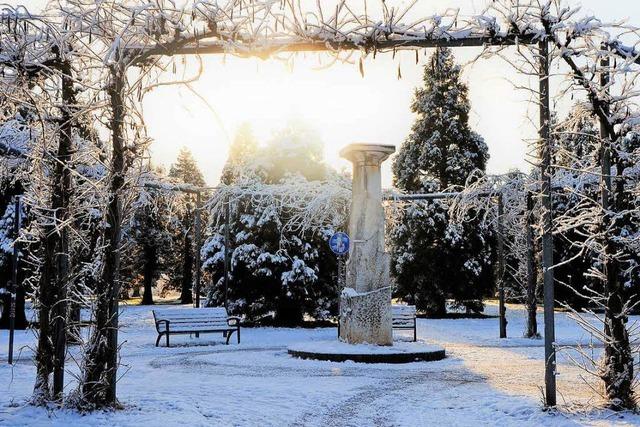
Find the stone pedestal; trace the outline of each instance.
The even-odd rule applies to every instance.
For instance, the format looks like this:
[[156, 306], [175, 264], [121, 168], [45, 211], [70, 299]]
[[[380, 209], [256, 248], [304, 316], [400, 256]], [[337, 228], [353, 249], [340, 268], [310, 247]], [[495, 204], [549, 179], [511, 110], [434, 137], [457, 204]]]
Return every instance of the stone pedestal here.
[[391, 291], [389, 273], [389, 255], [384, 252], [384, 228], [385, 220], [382, 204], [381, 165], [395, 150], [395, 146], [367, 144], [352, 144], [343, 149], [339, 155], [353, 162], [353, 173], [352, 200], [349, 225], [349, 233], [351, 240], [350, 257], [347, 266], [346, 286], [341, 295], [340, 306], [340, 340], [351, 344], [364, 343], [383, 345], [392, 345], [391, 302]]

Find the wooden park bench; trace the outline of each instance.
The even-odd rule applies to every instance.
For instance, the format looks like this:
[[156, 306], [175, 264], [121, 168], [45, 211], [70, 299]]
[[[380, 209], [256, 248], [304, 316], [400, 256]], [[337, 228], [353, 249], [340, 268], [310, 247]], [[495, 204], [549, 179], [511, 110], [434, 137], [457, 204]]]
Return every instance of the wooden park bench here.
[[[392, 329], [399, 330], [413, 330], [413, 342], [417, 341], [417, 334], [416, 311], [415, 306], [410, 305], [392, 304]], [[338, 337], [340, 334], [340, 324], [338, 319]]]
[[394, 304], [392, 307], [392, 328], [398, 330], [413, 330], [413, 342], [417, 341], [417, 332], [416, 311], [416, 307], [412, 305], [404, 305]]
[[236, 332], [238, 345], [240, 342], [240, 319], [237, 317], [230, 317], [224, 307], [214, 307], [212, 308], [194, 308], [163, 310], [152, 310], [158, 335], [156, 342], [156, 347], [158, 346], [162, 336], [166, 336], [166, 346], [170, 348], [169, 336], [172, 334], [193, 334], [218, 332], [222, 332], [228, 346], [232, 332]]

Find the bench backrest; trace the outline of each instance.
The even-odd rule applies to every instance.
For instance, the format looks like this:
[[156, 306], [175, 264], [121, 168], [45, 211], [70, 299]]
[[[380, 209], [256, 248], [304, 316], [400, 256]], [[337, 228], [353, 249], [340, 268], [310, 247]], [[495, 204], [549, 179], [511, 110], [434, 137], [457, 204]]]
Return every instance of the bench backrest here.
[[416, 317], [416, 307], [412, 305], [405, 305], [394, 304], [392, 307], [392, 319], [393, 327], [413, 327]]
[[[191, 308], [163, 310], [152, 310], [155, 321], [166, 320], [170, 322], [170, 329], [175, 331], [186, 330], [194, 330], [212, 328], [211, 329], [228, 327], [228, 316], [225, 307], [213, 307], [209, 308]], [[160, 326], [164, 329], [164, 326]]]

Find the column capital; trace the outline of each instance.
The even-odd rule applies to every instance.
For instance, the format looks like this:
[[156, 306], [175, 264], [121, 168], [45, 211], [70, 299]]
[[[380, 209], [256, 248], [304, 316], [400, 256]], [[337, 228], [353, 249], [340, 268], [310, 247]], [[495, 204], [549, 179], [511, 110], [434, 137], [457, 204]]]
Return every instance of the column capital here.
[[390, 145], [359, 143], [354, 143], [343, 148], [340, 152], [340, 156], [350, 161], [355, 164], [362, 163], [366, 166], [378, 166], [388, 158], [392, 154], [395, 152], [395, 146]]

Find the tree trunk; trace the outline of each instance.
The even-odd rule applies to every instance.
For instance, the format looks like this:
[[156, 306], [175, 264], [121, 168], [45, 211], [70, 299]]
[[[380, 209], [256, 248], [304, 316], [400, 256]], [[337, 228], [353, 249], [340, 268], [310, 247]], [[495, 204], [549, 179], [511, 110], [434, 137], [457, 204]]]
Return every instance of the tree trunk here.
[[144, 265], [144, 280], [143, 278], [144, 286], [144, 292], [142, 300], [140, 305], [153, 305], [154, 303], [152, 293], [152, 288], [154, 284], [154, 279], [156, 275], [157, 265], [157, 260], [156, 256], [157, 251], [155, 247], [147, 247], [144, 251], [145, 260]]
[[[618, 136], [609, 132], [608, 119], [610, 112], [610, 106], [603, 102], [600, 113], [600, 132], [601, 142], [600, 153], [601, 175], [601, 206], [602, 210], [601, 225], [602, 242], [604, 247], [603, 272], [605, 279], [605, 293], [606, 297], [604, 333], [606, 338], [605, 343], [605, 351], [601, 375], [605, 385], [605, 390], [611, 409], [634, 409], [636, 405], [633, 392], [634, 366], [634, 358], [631, 351], [628, 332], [626, 326], [627, 314], [624, 310], [622, 287], [619, 278], [618, 246], [614, 236], [611, 236], [612, 230], [617, 230], [615, 214], [623, 211], [624, 189], [624, 177], [617, 176], [615, 193], [612, 201], [612, 169], [611, 164], [612, 146]], [[606, 91], [610, 81], [608, 72], [602, 71], [600, 77], [600, 86]], [[603, 70], [609, 68], [609, 59], [603, 58], [601, 64]], [[621, 170], [618, 166], [618, 175]]]
[[301, 326], [303, 321], [304, 315], [302, 308], [299, 302], [293, 300], [285, 294], [281, 294], [278, 299], [275, 316], [276, 325], [286, 327], [292, 327]]
[[124, 100], [125, 70], [117, 63], [109, 68], [111, 75], [108, 90], [112, 115], [111, 123], [112, 141], [112, 153], [109, 188], [109, 198], [107, 208], [105, 238], [105, 247], [104, 263], [101, 275], [96, 284], [97, 299], [94, 318], [95, 324], [85, 358], [85, 367], [81, 386], [84, 403], [96, 407], [116, 406], [116, 389], [118, 345], [118, 309], [120, 257], [122, 214], [120, 195], [124, 186], [125, 160], [124, 119], [125, 121]]
[[[70, 64], [66, 62], [62, 64], [61, 76], [62, 96], [61, 121], [58, 150], [55, 159], [52, 187], [51, 208], [53, 220], [44, 227], [44, 261], [43, 272], [40, 282], [40, 304], [38, 353], [36, 358], [37, 376], [34, 392], [36, 399], [50, 399], [61, 400], [64, 386], [64, 368], [66, 353], [66, 332], [68, 302], [67, 297], [69, 277], [69, 245], [68, 230], [69, 204], [72, 183], [70, 165], [73, 148], [73, 116], [71, 110], [75, 104], [75, 97]], [[50, 373], [53, 373], [53, 391], [48, 390]]]
[[44, 260], [39, 281], [39, 286], [37, 303], [38, 309], [38, 341], [35, 359], [36, 365], [36, 379], [34, 387], [34, 394], [33, 398], [36, 403], [45, 403], [52, 399], [52, 395], [50, 381], [50, 377], [53, 370], [53, 354], [54, 352], [52, 331], [50, 317], [50, 309], [53, 304], [54, 298], [54, 289], [52, 285], [54, 272], [53, 271], [53, 248], [49, 238], [45, 238], [43, 243], [44, 253]]
[[426, 296], [422, 296], [418, 299], [414, 298], [415, 303], [418, 308], [423, 307], [427, 315], [437, 318], [442, 318], [446, 317], [447, 313], [447, 304], [446, 297], [438, 291], [436, 291]]

